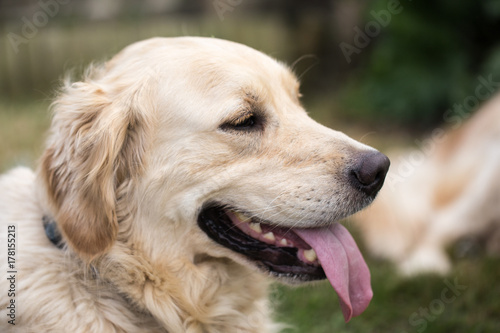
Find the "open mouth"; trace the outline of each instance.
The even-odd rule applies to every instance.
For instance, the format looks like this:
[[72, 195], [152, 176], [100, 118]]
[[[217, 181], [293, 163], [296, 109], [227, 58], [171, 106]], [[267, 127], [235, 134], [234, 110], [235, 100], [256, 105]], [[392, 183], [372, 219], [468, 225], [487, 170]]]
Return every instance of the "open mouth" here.
[[325, 274], [318, 261], [315, 251], [297, 235], [289, 229], [275, 227], [260, 221], [252, 220], [238, 212], [218, 206], [212, 206], [203, 210], [198, 221], [201, 228], [208, 236], [218, 243], [232, 250], [245, 256], [255, 262], [259, 267], [268, 271], [272, 274], [281, 277], [287, 277], [302, 281], [318, 280], [326, 278]]
[[212, 240], [229, 249], [244, 256], [253, 262], [260, 268], [280, 278], [284, 278], [288, 281], [309, 281], [327, 278], [339, 296], [341, 307], [346, 321], [364, 311], [372, 298], [372, 294], [369, 270], [354, 240], [347, 230], [342, 225], [335, 223], [328, 227], [304, 229], [300, 228], [286, 228], [277, 226], [269, 222], [250, 217], [235, 210], [221, 205], [208, 205], [201, 212], [198, 218], [198, 223], [200, 227]]

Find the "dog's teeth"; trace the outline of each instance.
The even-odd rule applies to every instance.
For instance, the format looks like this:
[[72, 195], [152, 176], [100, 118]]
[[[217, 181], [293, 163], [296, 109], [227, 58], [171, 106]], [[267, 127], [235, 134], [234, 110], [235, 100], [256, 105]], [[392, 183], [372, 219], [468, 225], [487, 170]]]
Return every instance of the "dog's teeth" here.
[[241, 213], [239, 212], [234, 212], [234, 214], [238, 220], [240, 220], [242, 222], [247, 222], [251, 220], [249, 217], [247, 217]]
[[275, 237], [273, 233], [271, 232], [269, 232], [265, 234], [264, 233], [263, 237], [268, 240], [271, 241], [275, 242], [273, 241], [275, 241]]
[[280, 244], [284, 246], [288, 246], [288, 241], [284, 238], [280, 240]]
[[254, 231], [260, 234], [261, 232], [262, 234], [262, 231], [260, 223], [256, 223], [253, 222], [249, 223], [249, 227]]
[[304, 256], [308, 261], [313, 262], [317, 260], [317, 255], [313, 248], [309, 250], [304, 250]]

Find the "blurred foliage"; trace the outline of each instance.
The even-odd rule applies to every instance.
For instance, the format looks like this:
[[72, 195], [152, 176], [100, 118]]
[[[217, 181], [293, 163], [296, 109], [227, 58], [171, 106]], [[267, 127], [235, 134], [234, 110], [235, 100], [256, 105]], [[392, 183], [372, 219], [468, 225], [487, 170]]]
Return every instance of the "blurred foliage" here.
[[[370, 121], [380, 121], [409, 126], [422, 128], [434, 125], [442, 120], [442, 114], [456, 103], [462, 104], [465, 97], [474, 95], [475, 87], [479, 85], [478, 75], [486, 76], [492, 74], [495, 82], [500, 82], [500, 40], [497, 33], [500, 29], [500, 0], [461, 1], [443, 0], [401, 0], [402, 11], [398, 14], [392, 15], [390, 23], [380, 29], [380, 34], [374, 37], [366, 49], [361, 50], [359, 65], [341, 93], [343, 106], [347, 109], [350, 117], [358, 118], [362, 117]], [[376, 0], [366, 9], [365, 22], [375, 21], [372, 11], [379, 13], [383, 10], [387, 11], [390, 0]]]
[[283, 26], [271, 18], [264, 16], [247, 19], [229, 15], [223, 23], [210, 17], [172, 15], [171, 17], [137, 18], [120, 17], [121, 19], [95, 22], [72, 20], [62, 17], [58, 17], [42, 28], [38, 29], [37, 34], [26, 43], [19, 44], [17, 53], [8, 38], [9, 33], [21, 34], [22, 21], [17, 20], [9, 21], [0, 27], [0, 99], [29, 99], [50, 97], [62, 78], [67, 73], [72, 73], [74, 78], [78, 78], [88, 64], [92, 62], [99, 63], [107, 60], [126, 46], [137, 41], [157, 36], [170, 37], [189, 35], [212, 37], [239, 41], [282, 59], [289, 53], [290, 42]]
[[400, 0], [401, 13], [391, 15], [390, 21], [371, 37], [367, 46], [359, 48], [359, 53], [352, 54], [352, 62], [347, 61], [342, 51], [341, 43], [355, 44], [356, 29], [365, 30], [369, 22], [377, 22], [375, 13], [386, 11], [395, 0], [313, 0], [309, 1], [289, 0], [237, 2], [221, 17], [212, 2], [182, 1], [171, 0], [172, 5], [161, 12], [143, 8], [134, 1], [123, 1], [123, 7], [116, 16], [98, 20], [85, 16], [85, 1], [61, 6], [59, 13], [45, 25], [25, 44], [19, 46], [20, 52], [14, 52], [7, 37], [9, 33], [21, 34], [24, 22], [21, 17], [32, 18], [40, 9], [37, 3], [28, 1], [0, 0], [0, 98], [39, 98], [50, 93], [60, 77], [69, 69], [76, 67], [78, 73], [89, 61], [102, 61], [132, 42], [154, 36], [199, 35], [230, 39], [253, 47], [291, 64], [303, 83], [304, 104], [318, 104], [315, 100], [320, 100], [327, 117], [341, 117], [354, 123], [368, 124], [378, 130], [382, 128], [393, 130], [399, 126], [419, 130], [435, 126], [443, 120], [443, 113], [457, 103], [461, 104], [467, 96], [473, 95], [480, 75], [487, 77], [492, 74], [495, 82], [500, 82], [500, 39], [496, 36], [500, 28], [500, 0], [467, 0], [463, 1], [441, 0]]

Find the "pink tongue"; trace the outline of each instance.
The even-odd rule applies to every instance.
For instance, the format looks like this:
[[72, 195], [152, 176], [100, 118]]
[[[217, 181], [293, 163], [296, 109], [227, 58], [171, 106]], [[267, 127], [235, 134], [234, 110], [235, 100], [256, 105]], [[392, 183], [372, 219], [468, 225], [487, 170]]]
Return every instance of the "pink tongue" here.
[[328, 228], [302, 229], [293, 229], [296, 233], [314, 249], [320, 261], [322, 267], [329, 281], [339, 296], [340, 304], [346, 323], [354, 316], [361, 314], [367, 307], [370, 302], [373, 295], [371, 287], [369, 270], [354, 240], [346, 228], [336, 222], [334, 225]]

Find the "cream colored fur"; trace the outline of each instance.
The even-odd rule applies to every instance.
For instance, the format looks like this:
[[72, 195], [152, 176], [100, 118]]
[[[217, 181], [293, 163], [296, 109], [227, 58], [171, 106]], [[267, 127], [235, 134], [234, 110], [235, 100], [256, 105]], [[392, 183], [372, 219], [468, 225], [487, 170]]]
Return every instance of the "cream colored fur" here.
[[[259, 52], [238, 44], [210, 38], [156, 38], [131, 45], [104, 65], [91, 68], [81, 82], [67, 82], [53, 105], [54, 117], [46, 150], [35, 173], [25, 168], [14, 169], [0, 178], [0, 233], [4, 236], [8, 224], [17, 225], [17, 317], [15, 326], [8, 325], [4, 314], [0, 321], [0, 331], [27, 332], [141, 332], [200, 333], [277, 332], [281, 326], [274, 324], [267, 297], [269, 278], [241, 256], [211, 241], [197, 226], [197, 217], [203, 205], [213, 200], [238, 207], [285, 226], [321, 226], [362, 207], [351, 199], [353, 189], [337, 179], [349, 166], [350, 157], [357, 152], [371, 149], [311, 120], [300, 105], [297, 80], [286, 67]], [[224, 131], [220, 124], [238, 122], [250, 113], [257, 113], [265, 119], [264, 130], [250, 132]], [[49, 242], [42, 226], [43, 215], [53, 218], [63, 234], [66, 245], [62, 251]], [[7, 298], [0, 298], [0, 313], [5, 314]], [[1, 278], [0, 290], [3, 294], [8, 288], [6, 278]], [[6, 272], [6, 260], [1, 260], [0, 272]]]

